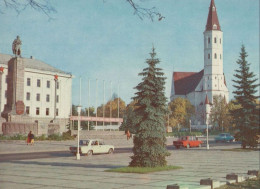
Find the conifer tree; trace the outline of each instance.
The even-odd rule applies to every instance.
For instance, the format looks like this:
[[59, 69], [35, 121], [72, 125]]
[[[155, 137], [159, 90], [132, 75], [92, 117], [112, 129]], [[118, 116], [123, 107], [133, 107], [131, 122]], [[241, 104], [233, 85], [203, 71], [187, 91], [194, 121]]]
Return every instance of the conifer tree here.
[[255, 84], [256, 81], [255, 76], [249, 69], [250, 64], [246, 61], [247, 53], [246, 53], [244, 45], [242, 45], [240, 54], [240, 58], [236, 61], [240, 68], [235, 71], [234, 77], [237, 79], [232, 81], [236, 84], [232, 85], [237, 89], [233, 92], [235, 95], [236, 103], [241, 107], [232, 111], [232, 115], [234, 118], [235, 123], [239, 131], [236, 136], [237, 139], [242, 142], [242, 147], [246, 149], [246, 146], [255, 147], [257, 146], [257, 133], [259, 133], [259, 116], [257, 112], [256, 103], [256, 99], [259, 97], [255, 96], [256, 91], [259, 84]]
[[154, 47], [150, 54], [151, 58], [146, 60], [148, 67], [144, 69], [139, 75], [143, 77], [142, 82], [138, 84], [135, 88], [137, 89], [136, 95], [133, 99], [137, 102], [136, 106], [139, 107], [134, 110], [136, 116], [135, 125], [137, 132], [134, 138], [134, 144], [133, 151], [134, 155], [131, 157], [132, 161], [131, 161], [129, 166], [136, 167], [155, 167], [166, 166], [167, 164], [166, 158], [169, 154], [166, 148], [166, 132], [164, 116], [167, 113], [166, 98], [164, 94], [165, 86], [165, 79], [164, 74], [161, 69], [156, 66], [160, 61], [155, 57], [156, 55]]

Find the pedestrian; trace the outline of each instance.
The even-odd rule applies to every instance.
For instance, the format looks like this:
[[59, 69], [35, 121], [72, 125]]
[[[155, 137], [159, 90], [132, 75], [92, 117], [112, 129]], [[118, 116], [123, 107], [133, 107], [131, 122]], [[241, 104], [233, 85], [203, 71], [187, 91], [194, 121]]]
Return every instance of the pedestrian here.
[[34, 135], [35, 134], [31, 133], [30, 138], [31, 141], [30, 142], [31, 145], [34, 145]]
[[27, 145], [31, 143], [31, 137], [30, 139], [32, 132], [33, 131], [30, 131], [27, 136]]
[[128, 129], [126, 133], [127, 137], [127, 140], [129, 140], [131, 135], [130, 131]]

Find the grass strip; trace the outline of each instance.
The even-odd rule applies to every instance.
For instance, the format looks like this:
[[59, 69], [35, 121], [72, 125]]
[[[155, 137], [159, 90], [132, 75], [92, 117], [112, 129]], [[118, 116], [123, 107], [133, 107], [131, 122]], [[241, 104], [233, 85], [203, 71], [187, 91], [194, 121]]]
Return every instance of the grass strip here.
[[106, 172], [111, 172], [128, 173], [133, 173], [144, 174], [153, 172], [166, 171], [180, 169], [181, 169], [183, 168], [178, 166], [174, 166], [168, 165], [170, 166], [158, 167], [123, 167], [111, 169], [106, 170]]

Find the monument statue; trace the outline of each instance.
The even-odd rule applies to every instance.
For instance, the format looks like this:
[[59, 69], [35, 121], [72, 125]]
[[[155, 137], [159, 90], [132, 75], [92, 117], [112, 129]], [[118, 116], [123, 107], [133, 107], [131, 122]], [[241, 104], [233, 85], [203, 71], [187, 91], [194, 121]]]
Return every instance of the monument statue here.
[[12, 48], [13, 54], [16, 56], [20, 56], [21, 58], [21, 49], [22, 41], [21, 41], [19, 36], [17, 36], [17, 38], [13, 41]]

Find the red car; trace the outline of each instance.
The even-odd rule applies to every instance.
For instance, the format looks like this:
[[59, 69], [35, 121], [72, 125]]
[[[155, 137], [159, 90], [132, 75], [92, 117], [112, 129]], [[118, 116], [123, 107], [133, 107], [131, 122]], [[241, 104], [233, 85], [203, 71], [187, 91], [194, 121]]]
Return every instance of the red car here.
[[184, 137], [180, 137], [177, 141], [173, 141], [173, 145], [178, 149], [181, 147], [189, 148], [192, 147], [201, 147], [201, 145], [203, 142], [199, 140], [194, 136], [182, 136]]

